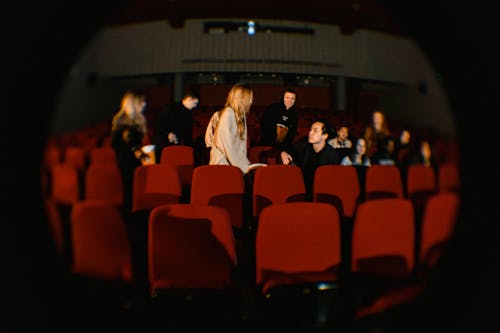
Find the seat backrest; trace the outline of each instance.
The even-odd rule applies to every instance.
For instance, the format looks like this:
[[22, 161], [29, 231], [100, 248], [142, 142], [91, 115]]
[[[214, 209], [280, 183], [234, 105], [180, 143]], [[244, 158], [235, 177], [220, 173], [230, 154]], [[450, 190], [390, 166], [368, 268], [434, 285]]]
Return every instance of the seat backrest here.
[[115, 164], [91, 164], [85, 171], [84, 199], [89, 200], [105, 200], [121, 206], [123, 203], [123, 185], [121, 175], [118, 166]]
[[47, 219], [49, 225], [50, 235], [54, 244], [57, 253], [61, 259], [66, 257], [67, 253], [65, 253], [67, 241], [67, 237], [65, 231], [66, 229], [60, 212], [55, 201], [51, 199], [46, 198], [44, 201], [44, 207]]
[[185, 145], [169, 145], [171, 146], [166, 146], [162, 149], [160, 157], [160, 163], [165, 164], [171, 164], [180, 166], [181, 165], [194, 165], [194, 151], [193, 147]]
[[432, 266], [436, 263], [436, 259], [440, 257], [442, 248], [438, 247], [445, 244], [450, 239], [458, 217], [460, 199], [457, 193], [451, 192], [442, 192], [434, 195], [430, 197], [425, 206], [421, 229], [421, 241], [419, 253], [419, 264], [422, 266]]
[[[260, 145], [256, 146], [251, 146], [248, 150], [248, 158], [251, 163], [257, 163], [276, 164], [276, 156], [269, 156], [273, 151], [273, 147], [271, 146]], [[271, 162], [273, 163], [268, 163]]]
[[62, 150], [61, 148], [57, 146], [52, 144], [48, 144], [45, 148], [43, 154], [43, 166], [49, 169], [54, 165], [61, 163], [63, 159], [63, 155]]
[[64, 151], [64, 162], [68, 164], [73, 165], [79, 172], [83, 172], [87, 166], [87, 158], [86, 151], [81, 147], [73, 146], [69, 146], [71, 147], [67, 147]]
[[395, 165], [372, 165], [366, 170], [365, 183], [365, 199], [368, 200], [382, 198], [403, 198], [403, 189], [401, 175], [399, 168]]
[[116, 156], [115, 152], [111, 146], [104, 146], [100, 147], [95, 147], [89, 150], [89, 167], [90, 165], [99, 164], [115, 164], [117, 163]]
[[72, 207], [70, 219], [71, 223], [71, 238], [73, 258], [72, 272], [78, 274], [106, 280], [131, 282], [132, 278], [132, 273], [131, 250], [125, 223], [120, 209], [115, 205], [109, 202], [85, 200], [77, 203]]
[[283, 203], [293, 201], [305, 201], [305, 186], [301, 168], [296, 166], [278, 164], [258, 168], [255, 170], [253, 182], [252, 201], [253, 216], [257, 217], [262, 209], [269, 205]]
[[308, 272], [323, 272], [339, 265], [341, 261], [340, 226], [339, 215], [336, 208], [327, 203], [307, 202], [294, 202], [272, 205], [263, 209], [259, 217], [255, 246], [256, 256], [256, 283], [260, 285], [266, 283], [267, 278], [276, 273], [283, 273], [290, 274]]
[[165, 204], [178, 203], [182, 194], [181, 184], [178, 172], [175, 166], [167, 164], [150, 164], [136, 167], [134, 171], [132, 203], [132, 212], [145, 211], [150, 210], [157, 206]]
[[325, 165], [317, 167], [315, 174], [313, 190], [313, 200], [316, 202], [325, 202], [333, 204], [337, 209], [341, 216], [352, 218], [359, 199], [360, 192], [361, 190], [356, 169], [352, 166], [334, 165]]
[[223, 208], [205, 205], [189, 204], [172, 204], [157, 207], [151, 210], [149, 217], [148, 240], [148, 270], [151, 292], [155, 293], [159, 289], [182, 288], [224, 289], [230, 285], [237, 262], [235, 244], [232, 228], [227, 211]]
[[171, 145], [163, 147], [160, 157], [160, 164], [169, 164], [174, 166], [178, 169], [179, 177], [180, 175], [181, 184], [185, 186], [190, 186], [192, 181], [192, 175], [194, 167], [194, 148], [190, 146], [184, 145]]
[[61, 163], [52, 166], [50, 170], [50, 178], [51, 198], [60, 204], [70, 205], [80, 200], [81, 194], [78, 172], [74, 166], [65, 163]]
[[238, 167], [229, 165], [202, 165], [194, 168], [191, 187], [190, 198], [190, 203], [195, 204], [201, 204], [218, 206], [227, 209], [230, 215], [232, 226], [242, 229], [244, 220], [244, 202], [245, 186], [242, 172]]
[[438, 168], [438, 188], [439, 192], [458, 192], [460, 188], [460, 177], [458, 165], [455, 163], [447, 162], [449, 163], [440, 164]]
[[407, 197], [410, 198], [416, 194], [421, 193], [432, 193], [436, 192], [437, 188], [436, 175], [434, 169], [430, 167], [422, 165], [410, 165], [407, 170], [406, 181], [406, 187]]
[[360, 272], [382, 276], [400, 278], [406, 277], [413, 272], [415, 262], [414, 257], [415, 231], [413, 206], [410, 200], [401, 198], [385, 198], [365, 201], [358, 206], [352, 232], [351, 268], [353, 272]]

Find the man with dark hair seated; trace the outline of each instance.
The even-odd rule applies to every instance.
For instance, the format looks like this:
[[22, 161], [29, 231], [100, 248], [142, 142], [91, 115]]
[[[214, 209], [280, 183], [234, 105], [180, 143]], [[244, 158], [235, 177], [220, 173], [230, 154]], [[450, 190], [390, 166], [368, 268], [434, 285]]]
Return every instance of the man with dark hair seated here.
[[341, 156], [332, 146], [326, 142], [331, 132], [329, 123], [325, 120], [320, 119], [313, 122], [306, 140], [305, 138], [300, 140], [289, 148], [281, 152], [281, 159], [283, 164], [288, 165], [296, 165], [301, 167], [304, 179], [306, 190], [306, 198], [311, 201], [313, 188], [314, 174], [318, 166], [332, 164], [340, 164]]

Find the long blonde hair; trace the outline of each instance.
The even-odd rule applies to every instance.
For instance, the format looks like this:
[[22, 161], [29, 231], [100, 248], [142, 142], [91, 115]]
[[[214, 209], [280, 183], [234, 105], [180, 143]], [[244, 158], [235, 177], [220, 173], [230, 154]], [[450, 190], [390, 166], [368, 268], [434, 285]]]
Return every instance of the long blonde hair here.
[[114, 115], [112, 122], [112, 128], [113, 130], [121, 126], [137, 126], [141, 133], [145, 134], [147, 129], [146, 123], [146, 119], [143, 113], [142, 113], [146, 97], [145, 98], [145, 94], [138, 90], [131, 89], [126, 92], [123, 96], [121, 102], [120, 110]]
[[248, 114], [251, 105], [253, 101], [253, 91], [249, 85], [245, 83], [236, 83], [231, 89], [228, 94], [225, 105], [220, 114], [219, 117], [229, 108], [233, 109], [235, 115], [239, 137], [243, 140], [245, 139], [244, 135], [245, 131], [246, 114]]

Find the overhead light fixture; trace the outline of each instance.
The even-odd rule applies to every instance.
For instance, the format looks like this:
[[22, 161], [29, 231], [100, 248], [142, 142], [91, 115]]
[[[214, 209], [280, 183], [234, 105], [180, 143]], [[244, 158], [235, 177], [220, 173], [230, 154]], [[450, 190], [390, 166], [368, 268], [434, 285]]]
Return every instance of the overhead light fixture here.
[[255, 22], [251, 20], [249, 21], [248, 22], [247, 27], [247, 31], [248, 35], [253, 36], [255, 33], [256, 32], [255, 27]]

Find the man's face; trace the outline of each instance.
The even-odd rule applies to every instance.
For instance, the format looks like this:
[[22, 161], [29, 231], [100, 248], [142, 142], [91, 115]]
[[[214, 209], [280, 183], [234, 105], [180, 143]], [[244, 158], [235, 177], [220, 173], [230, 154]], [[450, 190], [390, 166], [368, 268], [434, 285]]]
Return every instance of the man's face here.
[[308, 137], [308, 142], [312, 144], [316, 144], [325, 141], [327, 135], [322, 133], [322, 130], [323, 124], [319, 122], [314, 122], [311, 126]]
[[294, 104], [295, 103], [296, 95], [293, 93], [289, 92], [285, 92], [283, 99], [284, 104], [286, 108], [287, 109], [291, 108]]
[[192, 110], [197, 107], [198, 103], [199, 103], [199, 99], [198, 98], [188, 97], [185, 102], [185, 105], [187, 109]]
[[410, 140], [411, 136], [410, 132], [408, 130], [404, 130], [401, 132], [400, 141], [403, 144], [408, 144]]
[[429, 143], [425, 141], [423, 142], [422, 143], [420, 149], [422, 157], [426, 159], [430, 159], [431, 155], [431, 148]]
[[347, 127], [343, 127], [345, 126], [341, 127], [340, 127], [337, 133], [339, 139], [342, 141], [346, 140], [348, 136], [348, 131]]
[[380, 112], [379, 111], [375, 111], [372, 116], [373, 126], [377, 129], [381, 129], [384, 121], [384, 115]]

